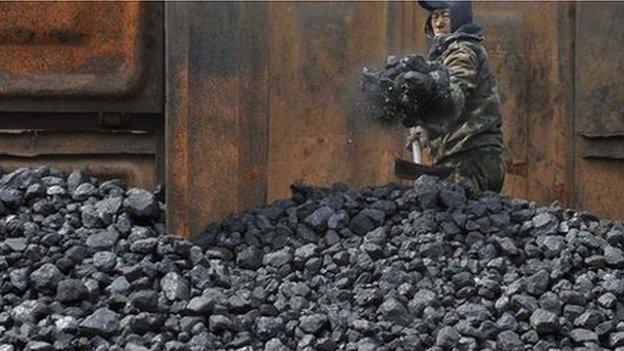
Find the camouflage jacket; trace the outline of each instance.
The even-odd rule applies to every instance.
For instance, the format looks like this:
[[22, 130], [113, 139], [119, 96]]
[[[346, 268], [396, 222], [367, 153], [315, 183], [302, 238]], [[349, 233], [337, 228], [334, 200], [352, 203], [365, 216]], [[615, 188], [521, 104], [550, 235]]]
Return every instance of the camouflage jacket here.
[[449, 70], [450, 78], [450, 92], [452, 108], [450, 112], [442, 116], [427, 119], [423, 125], [428, 135], [426, 142], [430, 149], [430, 157], [434, 163], [440, 163], [470, 151], [492, 151], [500, 154], [502, 150], [502, 142], [500, 101], [494, 77], [489, 66], [487, 53], [482, 43], [483, 39], [479, 25], [469, 24], [461, 27], [451, 35], [438, 39], [432, 47], [429, 59], [438, 61]]

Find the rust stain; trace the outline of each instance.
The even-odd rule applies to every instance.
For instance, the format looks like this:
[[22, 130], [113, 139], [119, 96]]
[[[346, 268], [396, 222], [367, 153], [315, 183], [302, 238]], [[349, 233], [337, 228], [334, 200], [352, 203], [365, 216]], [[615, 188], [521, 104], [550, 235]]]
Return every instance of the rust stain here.
[[577, 189], [578, 193], [578, 203], [575, 207], [586, 209], [602, 217], [617, 219], [624, 219], [624, 207], [622, 204], [622, 198], [624, 198], [624, 187], [620, 175], [624, 174], [624, 162], [616, 160], [588, 160], [580, 159], [578, 162], [578, 182], [581, 186]]
[[0, 155], [7, 155], [25, 157], [32, 157], [48, 155], [72, 155], [85, 154], [98, 155], [131, 154], [152, 155], [156, 154], [156, 141], [153, 133], [146, 131], [124, 131], [74, 132], [65, 130], [57, 131], [30, 129], [26, 129], [14, 131], [0, 129]]
[[138, 85], [143, 70], [144, 36], [142, 31], [145, 5], [139, 2], [1, 2], [0, 7], [0, 94], [11, 96], [24, 96], [109, 95], [120, 95], [130, 93]]
[[343, 181], [354, 187], [383, 183], [396, 180], [392, 172], [393, 154], [402, 152], [403, 136], [400, 128], [383, 128], [366, 121], [356, 108], [357, 86], [359, 67], [383, 61], [390, 51], [396, 55], [405, 51], [400, 44], [389, 45], [387, 37], [399, 37], [402, 33], [403, 17], [412, 13], [390, 17], [387, 3], [380, 2], [302, 3], [289, 2], [285, 3], [270, 3], [270, 25], [271, 29], [269, 73], [269, 146], [267, 171], [268, 175], [268, 200], [289, 196], [289, 185], [299, 178], [312, 184], [325, 186], [337, 181]]

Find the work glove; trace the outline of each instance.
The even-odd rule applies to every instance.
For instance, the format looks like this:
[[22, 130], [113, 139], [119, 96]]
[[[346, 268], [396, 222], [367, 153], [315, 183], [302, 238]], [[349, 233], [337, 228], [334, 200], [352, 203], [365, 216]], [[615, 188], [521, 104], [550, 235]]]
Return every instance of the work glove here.
[[418, 54], [414, 54], [403, 57], [400, 61], [404, 65], [407, 70], [411, 71], [415, 71], [423, 73], [428, 73], [430, 70], [430, 64], [422, 55]]
[[398, 91], [395, 81], [389, 78], [383, 70], [375, 69], [368, 69], [365, 67], [362, 71], [360, 78], [360, 90], [365, 94], [365, 100], [361, 103], [363, 104], [365, 116], [375, 121], [385, 124], [391, 123], [401, 119], [403, 115], [400, 102], [398, 100]]
[[[401, 104], [405, 112], [406, 116], [415, 116], [424, 121], [430, 121], [438, 118], [438, 116], [445, 115], [449, 107], [450, 95], [449, 75], [447, 69], [442, 68], [426, 73], [411, 71], [407, 72], [401, 76], [399, 90]], [[412, 117], [402, 121], [406, 127], [412, 127], [415, 123]]]
[[434, 86], [434, 92], [435, 100], [436, 104], [441, 105], [447, 104], [449, 100], [451, 95], [450, 82], [450, 74], [447, 68], [443, 67], [439, 63], [435, 63], [432, 67], [433, 68], [428, 74]]
[[[384, 124], [389, 124], [400, 120], [407, 127], [412, 127], [419, 124], [419, 119], [424, 117], [435, 116], [437, 101], [445, 100], [446, 92], [448, 88], [448, 75], [443, 66], [436, 62], [429, 62], [422, 55], [414, 54], [400, 58], [393, 56], [388, 57], [385, 66], [375, 69], [364, 68], [360, 77], [360, 89], [364, 94], [364, 100], [357, 106], [364, 107], [363, 115], [368, 118]], [[439, 100], [438, 95], [444, 96]]]
[[409, 71], [403, 75], [402, 80], [403, 84], [406, 84], [406, 88], [411, 90], [415, 92], [419, 95], [434, 95], [436, 88], [436, 83], [433, 79], [429, 74], [416, 71]]

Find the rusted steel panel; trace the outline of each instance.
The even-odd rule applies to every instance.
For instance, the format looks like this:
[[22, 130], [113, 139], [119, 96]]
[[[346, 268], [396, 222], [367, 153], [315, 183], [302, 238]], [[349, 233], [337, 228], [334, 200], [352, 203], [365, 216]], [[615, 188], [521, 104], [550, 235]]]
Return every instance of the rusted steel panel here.
[[503, 191], [514, 196], [526, 197], [540, 203], [567, 199], [572, 188], [568, 185], [574, 170], [569, 167], [566, 150], [566, 141], [571, 132], [568, 122], [571, 118], [569, 97], [565, 90], [572, 87], [568, 70], [571, 51], [570, 43], [571, 33], [559, 30], [568, 25], [568, 4], [552, 2], [475, 2], [475, 20], [483, 25], [491, 64], [495, 72], [503, 106], [503, 128], [508, 176]]
[[160, 116], [128, 116], [129, 120], [123, 126], [105, 127], [97, 116], [90, 115], [22, 114], [1, 114], [0, 119], [0, 169], [7, 171], [22, 167], [50, 164], [58, 166], [65, 170], [76, 168], [89, 168], [96, 175], [103, 179], [118, 177], [124, 179], [129, 185], [149, 187], [160, 183], [159, 173], [157, 163], [161, 158], [162, 151], [158, 149], [162, 122]]
[[166, 133], [165, 148], [166, 158], [165, 162], [167, 187], [166, 202], [167, 232], [188, 235], [190, 219], [188, 209], [190, 205], [189, 201], [191, 190], [189, 186], [189, 161], [188, 138], [189, 129], [188, 125], [190, 107], [188, 102], [189, 94], [189, 41], [190, 29], [188, 4], [181, 2], [170, 2], [165, 5], [165, 12], [166, 34], [165, 38], [166, 52], [166, 119], [165, 123]]
[[[527, 94], [525, 81], [528, 69], [528, 62], [526, 62], [527, 49], [524, 45], [524, 37], [523, 26], [526, 25], [528, 8], [518, 9], [519, 4], [487, 3], [474, 3], [475, 19], [484, 26], [486, 47], [488, 51], [491, 65], [496, 77], [502, 104], [506, 167], [507, 173], [521, 177], [527, 177], [527, 136], [528, 132], [527, 123], [527, 115], [524, 108]], [[505, 192], [518, 196], [525, 196], [526, 188], [510, 188], [506, 181]]]
[[624, 218], [624, 206], [621, 199], [624, 195], [624, 160], [624, 111], [622, 105], [624, 97], [624, 79], [621, 73], [621, 68], [624, 63], [621, 41], [624, 37], [624, 3], [608, 3], [578, 2], [576, 34], [576, 100], [577, 147], [579, 151], [576, 165], [578, 194], [577, 207], [589, 210], [599, 215], [612, 218]]
[[386, 3], [342, 2], [313, 2], [283, 3], [270, 3], [270, 60], [269, 67], [270, 107], [268, 161], [268, 200], [289, 196], [289, 185], [298, 178], [315, 185], [328, 185], [336, 181], [343, 181], [354, 187], [382, 183], [394, 180], [392, 161], [396, 153], [402, 152], [403, 136], [399, 128], [385, 129], [365, 121], [355, 108], [359, 67], [371, 63], [377, 64], [387, 56], [387, 33], [388, 9]]
[[82, 154], [101, 155], [116, 155], [131, 154], [156, 155], [156, 138], [153, 134], [145, 130], [128, 131], [92, 132], [79, 133], [68, 131], [52, 131], [33, 129], [22, 129], [14, 130], [0, 129], [0, 155], [7, 155], [25, 157], [31, 157], [47, 155], [78, 155]]
[[624, 197], [624, 187], [622, 176], [624, 173], [624, 163], [620, 160], [610, 160], [580, 159], [577, 161], [578, 167], [578, 172], [577, 174], [579, 186], [577, 190], [578, 199], [578, 203], [576, 207], [587, 210], [600, 216], [605, 218], [624, 219], [624, 207], [621, 202]]
[[127, 112], [162, 112], [162, 4], [135, 2], [1, 2], [0, 7], [0, 99], [0, 111], [98, 111], [102, 109]]
[[[385, 3], [167, 3], [166, 7], [167, 85], [167, 131], [168, 231], [188, 235], [203, 230], [208, 223], [229, 213], [288, 194], [290, 184], [299, 178], [320, 186], [336, 181], [346, 181], [355, 187], [393, 180], [392, 163], [395, 153], [404, 153], [402, 132], [398, 128], [387, 130], [367, 122], [355, 110], [359, 70], [364, 64], [379, 64], [391, 50], [397, 52], [409, 36], [401, 19], [390, 17]], [[388, 43], [388, 31], [398, 28], [395, 43]]]
[[[335, 181], [344, 181], [355, 187], [394, 180], [391, 164], [395, 154], [408, 154], [402, 148], [403, 132], [400, 127], [385, 129], [365, 121], [357, 108], [357, 66], [377, 64], [389, 53], [425, 52], [427, 48], [422, 29], [426, 14], [413, 3], [282, 3], [274, 2], [259, 10], [240, 3], [186, 4], [168, 4], [168, 103], [167, 132], [170, 231], [187, 234], [201, 230], [208, 221], [264, 200], [288, 196], [290, 183], [299, 179], [318, 185], [328, 185]], [[504, 191], [508, 194], [527, 198], [543, 204], [557, 199], [569, 205], [592, 206], [594, 200], [585, 200], [591, 186], [601, 186], [594, 181], [588, 182], [577, 202], [576, 186], [588, 177], [587, 160], [577, 164], [584, 153], [590, 155], [608, 147], [603, 145], [579, 146], [575, 131], [575, 85], [585, 84], [574, 80], [580, 59], [574, 57], [577, 3], [533, 2], [477, 2], [475, 6], [475, 19], [484, 25], [491, 64], [496, 74], [503, 104], [503, 117], [508, 173]], [[604, 172], [615, 171], [617, 167], [600, 165]]]
[[622, 67], [624, 67], [624, 26], [621, 21], [624, 16], [624, 2], [579, 2], [577, 13], [576, 75], [578, 83], [576, 87], [577, 129], [580, 135], [591, 137], [624, 136], [624, 86], [622, 76]]
[[237, 3], [198, 3], [190, 3], [191, 10], [189, 17], [190, 24], [188, 81], [192, 90], [188, 98], [189, 107], [188, 134], [189, 170], [189, 188], [190, 192], [188, 214], [192, 220], [190, 229], [192, 233], [202, 230], [209, 222], [209, 217], [216, 219], [238, 209], [238, 171], [239, 149], [238, 80], [236, 64], [236, 42], [238, 14]]
[[167, 132], [168, 231], [185, 235], [202, 231], [208, 223], [240, 209], [265, 200], [266, 174], [267, 76], [267, 3], [167, 3], [167, 66]]
[[268, 84], [268, 64], [269, 48], [268, 44], [269, 30], [268, 3], [246, 3], [240, 7], [240, 19], [238, 25], [237, 57], [239, 74], [239, 144], [238, 179], [239, 185], [238, 208], [243, 209], [266, 202], [267, 192], [267, 171], [268, 117], [269, 113], [268, 106], [269, 89]]

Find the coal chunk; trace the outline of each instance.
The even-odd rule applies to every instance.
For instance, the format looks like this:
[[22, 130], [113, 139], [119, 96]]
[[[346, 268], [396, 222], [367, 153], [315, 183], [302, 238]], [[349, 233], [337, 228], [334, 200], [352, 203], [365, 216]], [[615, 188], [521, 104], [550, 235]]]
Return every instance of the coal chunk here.
[[201, 315], [208, 313], [213, 310], [214, 307], [217, 302], [215, 298], [216, 297], [203, 295], [202, 296], [198, 296], [191, 299], [187, 304], [186, 309], [192, 313], [196, 314]]
[[327, 315], [318, 313], [307, 316], [303, 316], [299, 318], [299, 327], [305, 332], [311, 334], [317, 334], [327, 326], [328, 322]]
[[371, 219], [364, 213], [361, 212], [352, 218], [349, 224], [349, 229], [354, 233], [358, 235], [364, 235], [375, 228], [375, 225]]
[[519, 336], [513, 331], [506, 330], [500, 333], [497, 337], [497, 344], [499, 349], [503, 351], [519, 351], [524, 350], [524, 344], [521, 340]]
[[105, 250], [114, 247], [117, 242], [119, 238], [119, 233], [114, 230], [104, 230], [93, 233], [89, 236], [85, 242], [87, 246], [95, 250]]
[[380, 313], [383, 315], [384, 319], [400, 325], [407, 326], [410, 322], [411, 319], [407, 310], [400, 302], [394, 299], [390, 298], [383, 302], [383, 303], [380, 307]]
[[259, 317], [257, 324], [256, 331], [259, 337], [265, 340], [270, 339], [278, 335], [281, 330], [283, 326], [283, 320], [278, 317]]
[[57, 300], [67, 303], [68, 302], [75, 302], [80, 301], [88, 297], [89, 293], [86, 287], [81, 280], [74, 279], [67, 279], [59, 282], [57, 286], [57, 291], [56, 296]]
[[558, 320], [557, 315], [549, 311], [542, 309], [536, 309], [532, 314], [530, 318], [530, 323], [533, 328], [541, 335], [552, 334], [557, 333], [561, 331], [561, 327]]
[[257, 269], [261, 267], [263, 263], [263, 252], [258, 248], [254, 246], [249, 246], [241, 251], [237, 256], [236, 262], [239, 267], [248, 269], [253, 270]]
[[54, 290], [63, 277], [62, 273], [55, 265], [50, 263], [46, 263], [38, 269], [34, 271], [30, 274], [30, 280], [38, 290], [42, 291], [49, 290]]
[[132, 188], [126, 192], [126, 198], [123, 203], [124, 209], [132, 216], [142, 219], [153, 219], [158, 217], [159, 213], [159, 205], [155, 196], [150, 192], [144, 189]]
[[457, 346], [461, 337], [458, 331], [454, 328], [450, 326], [443, 326], [438, 332], [436, 339], [436, 345], [443, 348], [448, 350], [452, 349]]
[[188, 282], [181, 276], [177, 273], [173, 272], [169, 272], [161, 279], [160, 283], [165, 296], [170, 300], [188, 300], [190, 295], [190, 288]]
[[80, 170], [74, 170], [68, 175], [67, 180], [67, 187], [72, 190], [77, 189], [80, 185], [85, 184], [89, 184], [90, 179], [89, 177], [84, 171]]
[[596, 333], [594, 331], [586, 329], [573, 329], [569, 334], [571, 339], [575, 342], [579, 344], [583, 344], [587, 342], [598, 342], [598, 337]]
[[84, 320], [79, 326], [82, 331], [91, 335], [110, 336], [117, 332], [119, 328], [118, 314], [104, 307], [95, 311]]
[[[541, 209], [531, 202], [490, 193], [477, 194], [434, 177], [422, 177], [411, 187], [393, 184], [352, 190], [340, 185], [328, 189], [297, 185], [291, 198], [237, 213], [209, 226], [195, 243], [166, 233], [161, 202], [151, 215], [139, 215], [128, 206], [131, 192], [119, 180], [102, 182], [86, 177], [73, 186], [62, 173], [46, 167], [14, 173], [0, 188], [23, 198], [0, 206], [0, 269], [4, 274], [0, 287], [0, 343], [18, 350], [29, 349], [166, 350], [268, 349], [273, 350], [486, 350], [615, 349], [624, 346], [624, 308], [618, 298], [624, 294], [624, 277], [621, 272], [622, 224], [552, 205]], [[152, 190], [138, 196], [151, 203]]]
[[152, 290], [142, 290], [134, 292], [130, 296], [130, 301], [133, 305], [141, 310], [146, 311], [158, 311], [158, 303], [159, 297], [157, 292]]

